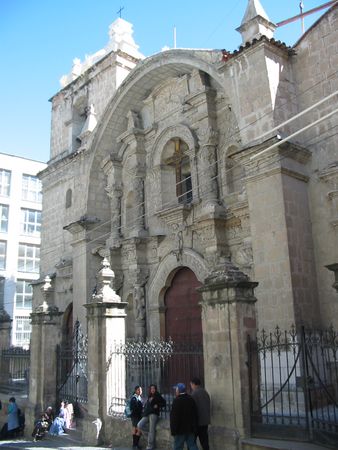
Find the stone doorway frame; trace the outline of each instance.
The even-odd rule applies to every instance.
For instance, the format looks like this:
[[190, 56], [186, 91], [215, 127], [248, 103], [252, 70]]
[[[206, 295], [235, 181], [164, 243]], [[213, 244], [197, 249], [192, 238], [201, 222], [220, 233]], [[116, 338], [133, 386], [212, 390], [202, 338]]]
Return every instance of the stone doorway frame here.
[[[178, 262], [176, 257], [172, 252], [163, 258], [156, 271], [151, 277], [149, 281], [147, 292], [148, 306], [147, 304], [148, 324], [148, 338], [158, 338], [163, 335], [165, 318], [164, 316], [165, 312], [164, 297], [166, 291], [171, 284], [171, 282], [176, 272], [183, 267], [186, 267], [193, 271], [197, 279], [203, 284], [205, 279], [209, 275], [209, 270], [204, 259], [197, 253], [190, 249], [183, 249], [180, 262]], [[152, 327], [149, 327], [149, 323], [151, 323]]]

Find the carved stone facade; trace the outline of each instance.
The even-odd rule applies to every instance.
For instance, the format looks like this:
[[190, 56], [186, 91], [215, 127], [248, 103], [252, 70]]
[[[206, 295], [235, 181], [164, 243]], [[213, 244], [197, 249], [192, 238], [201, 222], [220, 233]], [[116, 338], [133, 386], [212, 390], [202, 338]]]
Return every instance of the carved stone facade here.
[[[338, 262], [337, 246], [337, 137], [329, 133], [335, 118], [322, 122], [318, 141], [316, 127], [256, 157], [263, 150], [278, 142], [277, 132], [287, 133], [294, 125], [280, 123], [296, 111], [304, 109], [323, 97], [308, 68], [320, 60], [324, 79], [330, 68], [318, 45], [327, 26], [332, 37], [338, 32], [332, 25], [338, 14], [336, 5], [298, 42], [295, 51], [263, 35], [224, 60], [222, 52], [197, 50], [169, 50], [142, 61], [117, 49], [96, 60], [89, 73], [84, 72], [53, 97], [52, 145], [50, 166], [41, 174], [44, 193], [44, 207], [41, 264], [43, 274], [55, 275], [55, 302], [63, 311], [71, 301], [78, 316], [85, 318], [80, 308], [91, 299], [102, 256], [108, 257], [115, 274], [114, 286], [124, 302], [128, 302], [128, 334], [145, 338], [161, 334], [159, 319], [163, 306], [163, 296], [173, 273], [183, 266], [189, 267], [201, 282], [221, 262], [230, 260], [259, 284], [257, 291], [258, 326], [273, 327], [276, 316], [281, 317], [282, 325], [299, 324], [320, 325], [338, 317], [338, 303], [332, 286], [332, 276], [325, 267]], [[90, 92], [88, 115], [94, 115], [86, 129], [86, 147], [71, 148], [61, 137], [72, 124], [70, 105]], [[117, 80], [122, 58], [128, 61], [130, 74], [119, 91], [105, 84], [112, 77]], [[317, 117], [311, 111], [306, 118], [299, 117], [297, 129]], [[311, 95], [294, 96], [306, 86], [313, 86]], [[103, 83], [106, 90], [104, 99], [98, 87]], [[307, 47], [312, 47], [311, 60], [307, 57]], [[333, 106], [334, 99], [330, 99], [325, 108]], [[272, 70], [271, 59], [280, 70]]]
[[[333, 275], [326, 267], [335, 268], [338, 262], [337, 187], [338, 137], [331, 131], [337, 122], [335, 115], [280, 144], [280, 135], [287, 136], [335, 108], [336, 99], [330, 97], [326, 103], [285, 124], [296, 113], [310, 107], [334, 90], [338, 78], [331, 71], [338, 63], [335, 46], [338, 39], [338, 6], [334, 5], [303, 37], [293, 49], [271, 38], [272, 24], [266, 17], [250, 15], [255, 37], [234, 53], [218, 51], [173, 49], [142, 60], [115, 47], [80, 77], [76, 77], [52, 98], [53, 115], [51, 161], [42, 174], [44, 207], [41, 260], [42, 275], [53, 275], [54, 292], [48, 300], [63, 313], [72, 305], [73, 313], [86, 325], [85, 305], [90, 304], [97, 293], [97, 275], [103, 258], [107, 258], [114, 273], [113, 287], [126, 307], [126, 335], [144, 340], [165, 336], [166, 292], [180, 268], [189, 268], [201, 284], [212, 284], [220, 265], [232, 276], [233, 264], [244, 274], [241, 283], [246, 283], [245, 275], [259, 284], [255, 292], [258, 327], [273, 330], [277, 323], [282, 329], [292, 324], [313, 326], [338, 325], [338, 304], [336, 291], [332, 289]], [[85, 145], [73, 145], [66, 139], [70, 128], [76, 128], [74, 107], [87, 96], [90, 115], [95, 113], [95, 120], [86, 128]], [[35, 307], [42, 303], [37, 284], [34, 295]], [[246, 40], [250, 32], [243, 21], [240, 30]], [[317, 65], [321, 68], [321, 82], [312, 69]], [[214, 315], [211, 297], [208, 304], [208, 314]], [[116, 81], [121, 80], [130, 71], [118, 91]], [[210, 371], [209, 383], [216, 383]], [[252, 7], [260, 2], [248, 2]]]

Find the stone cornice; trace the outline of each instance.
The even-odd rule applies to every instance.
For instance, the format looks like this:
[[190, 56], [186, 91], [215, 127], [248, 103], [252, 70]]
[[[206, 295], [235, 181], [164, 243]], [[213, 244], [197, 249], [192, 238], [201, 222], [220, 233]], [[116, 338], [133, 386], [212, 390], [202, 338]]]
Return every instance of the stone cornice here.
[[259, 181], [268, 177], [273, 176], [277, 174], [286, 175], [293, 178], [306, 183], [309, 181], [309, 176], [300, 173], [290, 169], [281, 167], [277, 167], [254, 175], [249, 175], [246, 179], [247, 182], [252, 182]]

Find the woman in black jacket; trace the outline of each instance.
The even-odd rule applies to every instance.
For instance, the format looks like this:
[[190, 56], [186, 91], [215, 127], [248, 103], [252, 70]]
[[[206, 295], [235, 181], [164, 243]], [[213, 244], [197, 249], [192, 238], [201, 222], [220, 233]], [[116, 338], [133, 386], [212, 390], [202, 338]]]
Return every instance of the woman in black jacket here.
[[131, 414], [130, 416], [132, 424], [133, 449], [138, 449], [140, 448], [138, 444], [140, 439], [141, 433], [137, 426], [138, 422], [141, 420], [143, 408], [142, 395], [142, 390], [141, 386], [135, 386], [134, 393], [130, 401], [130, 406]]
[[161, 408], [165, 407], [166, 403], [165, 399], [159, 393], [155, 384], [150, 384], [148, 392], [148, 398], [144, 406], [143, 417], [140, 421], [137, 426], [142, 432], [148, 432], [148, 437], [147, 450], [152, 450], [155, 448], [156, 426], [160, 413]]

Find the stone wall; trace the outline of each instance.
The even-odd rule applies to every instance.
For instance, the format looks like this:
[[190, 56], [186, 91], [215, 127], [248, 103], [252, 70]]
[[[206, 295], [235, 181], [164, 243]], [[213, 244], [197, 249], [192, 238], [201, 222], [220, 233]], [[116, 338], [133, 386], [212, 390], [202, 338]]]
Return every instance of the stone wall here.
[[[296, 138], [313, 153], [309, 166], [310, 177], [308, 190], [317, 277], [318, 293], [320, 301], [320, 310], [323, 325], [331, 323], [337, 327], [338, 323], [338, 312], [337, 293], [332, 289], [333, 275], [324, 266], [338, 261], [338, 243], [337, 210], [334, 193], [337, 189], [338, 181], [338, 168], [337, 159], [338, 137], [335, 131], [337, 124], [337, 114], [311, 128]], [[314, 104], [338, 89], [338, 79], [336, 75], [336, 69], [338, 62], [337, 42], [338, 38], [338, 9], [336, 5], [322, 17], [320, 21], [307, 31], [305, 35], [295, 47], [296, 55], [293, 59], [293, 71], [297, 86], [297, 100], [300, 111]], [[333, 110], [337, 107], [337, 95], [308, 113], [297, 123], [299, 127], [308, 124]]]

